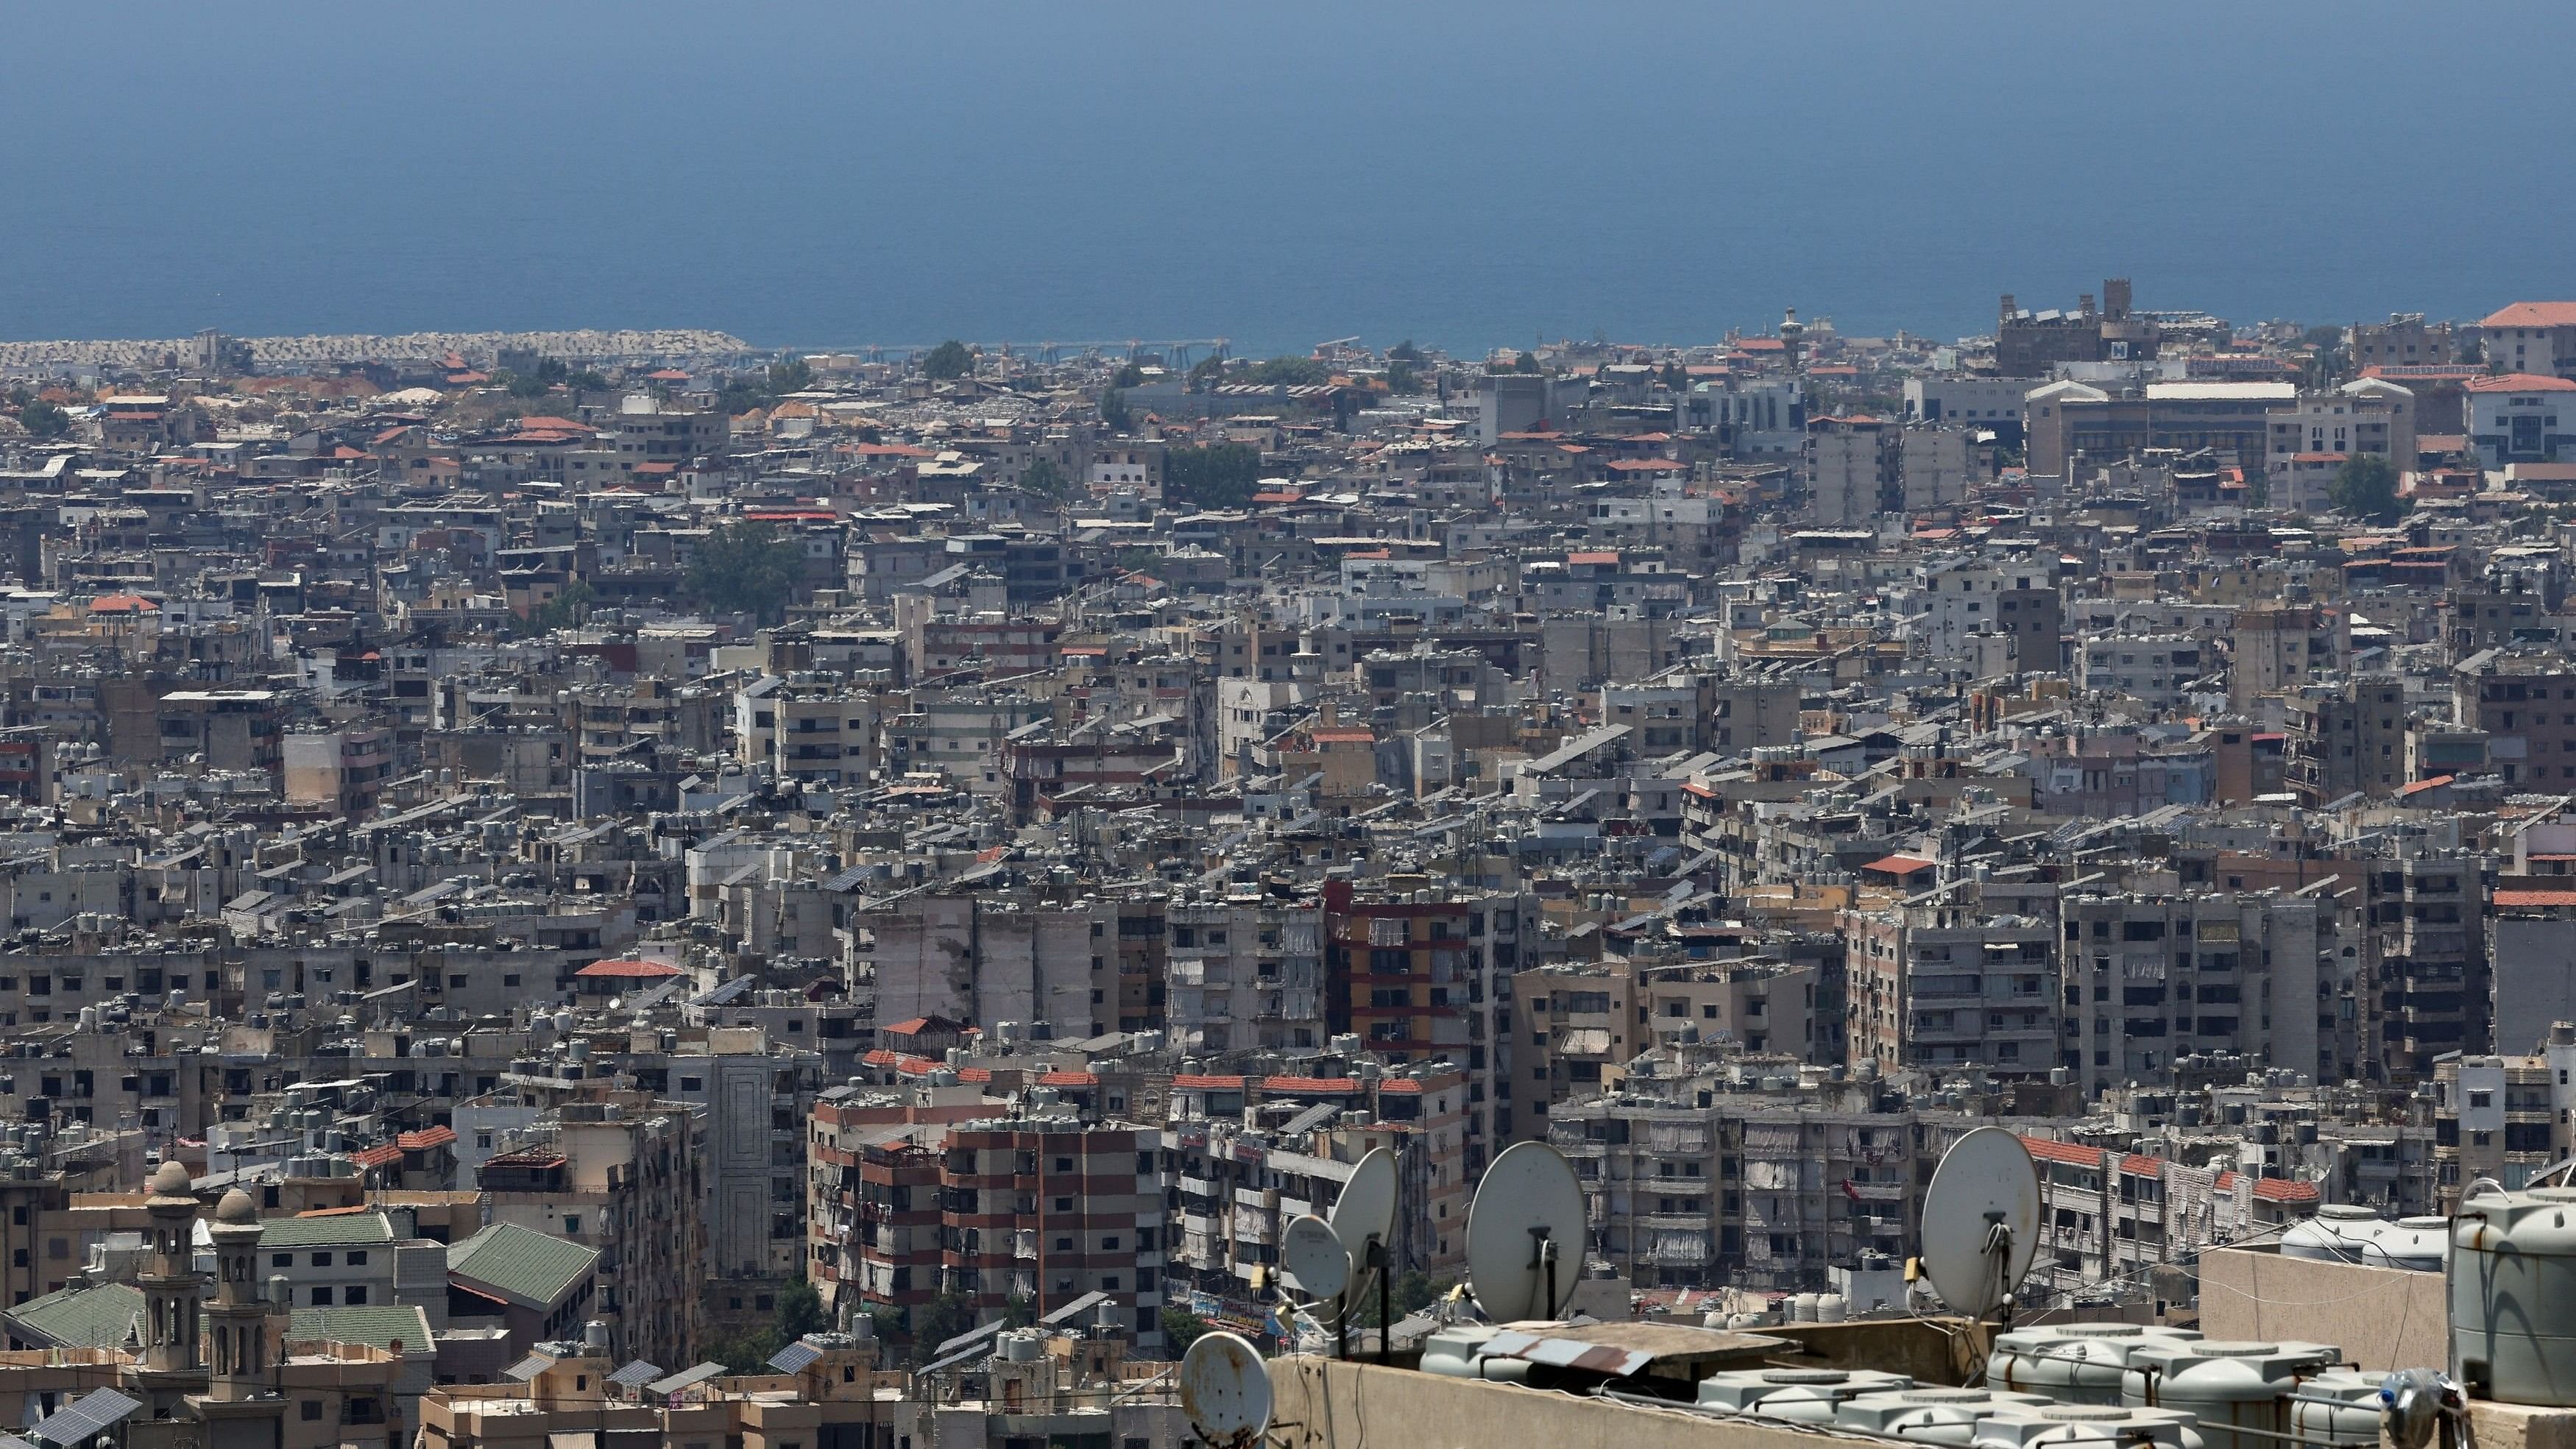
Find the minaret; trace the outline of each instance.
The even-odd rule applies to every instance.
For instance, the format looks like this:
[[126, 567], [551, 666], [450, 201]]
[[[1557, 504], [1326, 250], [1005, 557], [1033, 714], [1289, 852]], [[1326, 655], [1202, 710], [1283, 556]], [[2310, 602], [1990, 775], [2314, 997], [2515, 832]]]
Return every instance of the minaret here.
[[210, 1398], [226, 1401], [246, 1399], [261, 1391], [273, 1376], [268, 1330], [272, 1306], [260, 1291], [256, 1257], [263, 1232], [252, 1199], [238, 1187], [224, 1194], [209, 1228], [217, 1263], [214, 1301], [206, 1313], [212, 1352]]
[[201, 1369], [199, 1312], [202, 1284], [193, 1264], [193, 1229], [199, 1206], [187, 1168], [175, 1161], [165, 1162], [150, 1179], [147, 1203], [150, 1258], [136, 1282], [145, 1295], [142, 1370], [149, 1374], [185, 1374]]
[[1784, 355], [1786, 370], [1794, 376], [1802, 371], [1802, 346], [1805, 328], [1798, 320], [1795, 307], [1787, 308], [1786, 315], [1778, 330], [1778, 334], [1784, 345]]

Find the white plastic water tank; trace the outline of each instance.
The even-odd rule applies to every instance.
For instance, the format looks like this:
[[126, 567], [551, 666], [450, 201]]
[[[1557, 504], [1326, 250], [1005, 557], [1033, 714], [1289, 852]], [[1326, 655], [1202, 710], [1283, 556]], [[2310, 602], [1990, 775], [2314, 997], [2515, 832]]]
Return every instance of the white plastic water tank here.
[[[2125, 1404], [2175, 1409], [2195, 1415], [2208, 1449], [2272, 1449], [2273, 1441], [2260, 1436], [2287, 1434], [2289, 1426], [2287, 1399], [2302, 1379], [2320, 1372], [2343, 1358], [2338, 1348], [2314, 1343], [2204, 1340], [2196, 1342], [2142, 1345], [2130, 1355], [2131, 1371], [2124, 1383]], [[2238, 1428], [2257, 1430], [2256, 1434], [2237, 1435]]]
[[1862, 1393], [1880, 1393], [1913, 1387], [1913, 1380], [1905, 1375], [1869, 1370], [1798, 1369], [1726, 1370], [1699, 1381], [1696, 1401], [1699, 1405], [1738, 1410], [1789, 1421], [1822, 1424], [1833, 1423], [1836, 1405]]
[[1848, 1314], [1848, 1306], [1844, 1296], [1837, 1293], [1825, 1293], [1818, 1296], [1816, 1308], [1817, 1323], [1840, 1323], [1846, 1321]]
[[2388, 1225], [2370, 1208], [2349, 1204], [2331, 1204], [2320, 1207], [2313, 1216], [2293, 1225], [2282, 1234], [2280, 1252], [2285, 1257], [2358, 1263], [2362, 1260], [2363, 1247]]
[[2404, 1217], [2386, 1227], [2363, 1247], [2364, 1264], [2427, 1272], [2441, 1272], [2447, 1259], [2450, 1239], [2450, 1220], [2439, 1216]]
[[[2304, 1380], [2291, 1406], [2292, 1432], [2311, 1445], [2376, 1446], [2382, 1436], [2380, 1376], [2345, 1370], [2330, 1370]], [[2333, 1404], [2320, 1403], [2321, 1398], [2341, 1401]]]
[[2037, 1396], [1974, 1388], [1926, 1387], [1914, 1389], [1859, 1395], [1837, 1406], [1835, 1421], [1838, 1427], [1897, 1438], [1964, 1447], [1973, 1441], [1976, 1423], [2004, 1408], [2044, 1406], [2048, 1401]]
[[1813, 1292], [1801, 1292], [1792, 1297], [1789, 1304], [1788, 1323], [1812, 1323], [1817, 1321], [1818, 1301], [1821, 1295]]
[[1972, 1443], [1985, 1449], [2029, 1449], [2033, 1446], [2125, 1446], [2156, 1445], [2163, 1449], [2201, 1449], [2192, 1414], [2151, 1407], [2078, 1404], [2002, 1407], [1978, 1423]]
[[1987, 1382], [2008, 1390], [2041, 1395], [2054, 1402], [2116, 1406], [2124, 1402], [2123, 1379], [2132, 1352], [2142, 1344], [2183, 1342], [2200, 1338], [2198, 1331], [2129, 1324], [2080, 1324], [2018, 1329], [1998, 1336], [1987, 1366]]
[[2517, 1192], [2483, 1191], [2464, 1200], [2452, 1220], [2449, 1301], [2452, 1367], [2473, 1396], [2542, 1407], [2576, 1407], [2576, 1222], [2576, 1188], [2550, 1187]]

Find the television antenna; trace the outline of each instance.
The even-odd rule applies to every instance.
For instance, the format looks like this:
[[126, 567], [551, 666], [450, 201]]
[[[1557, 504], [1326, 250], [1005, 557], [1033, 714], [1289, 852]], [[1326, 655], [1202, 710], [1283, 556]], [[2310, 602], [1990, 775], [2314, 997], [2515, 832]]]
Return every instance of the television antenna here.
[[1586, 1196], [1570, 1163], [1553, 1146], [1527, 1140], [1504, 1151], [1487, 1170], [1472, 1204], [1467, 1234], [1470, 1286], [1478, 1307], [1493, 1321], [1554, 1320], [1576, 1287], [1587, 1242]]
[[1270, 1423], [1273, 1391], [1257, 1352], [1247, 1340], [1231, 1332], [1210, 1331], [1195, 1339], [1185, 1353], [1177, 1376], [1181, 1406], [1194, 1431], [1210, 1449], [1248, 1449], [1260, 1443]]
[[1347, 1281], [1337, 1313], [1343, 1358], [1347, 1358], [1347, 1323], [1351, 1310], [1364, 1299], [1373, 1279], [1377, 1290], [1380, 1324], [1380, 1363], [1389, 1362], [1390, 1318], [1390, 1245], [1398, 1191], [1396, 1154], [1381, 1146], [1364, 1155], [1328, 1212], [1328, 1221], [1349, 1255]]
[[2038, 1176], [2027, 1149], [2011, 1130], [1987, 1125], [1965, 1134], [1946, 1151], [1923, 1198], [1920, 1263], [1950, 1310], [1980, 1321], [1998, 1313], [2009, 1324], [2017, 1289], [2030, 1270], [2040, 1239], [2041, 1197]]

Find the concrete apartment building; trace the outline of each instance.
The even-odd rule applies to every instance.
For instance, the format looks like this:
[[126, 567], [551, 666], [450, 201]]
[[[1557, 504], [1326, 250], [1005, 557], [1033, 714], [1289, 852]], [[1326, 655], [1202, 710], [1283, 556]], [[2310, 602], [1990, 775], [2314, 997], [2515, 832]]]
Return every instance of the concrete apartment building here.
[[2056, 934], [2054, 921], [2023, 915], [1985, 915], [1957, 906], [1926, 903], [1842, 914], [1852, 1059], [1872, 1063], [1880, 1074], [1912, 1067], [1936, 1070], [1974, 1063], [2002, 1076], [2043, 1076], [2060, 1064]]
[[2411, 721], [2404, 682], [2394, 675], [2370, 674], [2354, 678], [2307, 684], [2284, 695], [2287, 730], [2284, 781], [2309, 806], [2323, 806], [2357, 793], [2375, 797], [2391, 796], [2411, 781], [2408, 744]]
[[2255, 1057], [2325, 1080], [2337, 1080], [2356, 1066], [2355, 969], [2339, 956], [2333, 914], [2301, 894], [2224, 892], [2187, 896], [2077, 894], [2063, 898], [2066, 1064], [2088, 1088], [2098, 1091], [2126, 1082], [2170, 1083], [2178, 1060], [2217, 1052]]
[[2532, 374], [2576, 380], [2576, 302], [2517, 302], [2488, 315], [2478, 324], [2486, 364], [2510, 374]]
[[1888, 442], [1889, 424], [1869, 417], [1822, 417], [1809, 421], [1806, 459], [1808, 518], [1819, 527], [1838, 528], [1870, 525], [1883, 511], [1885, 496], [1898, 481]]

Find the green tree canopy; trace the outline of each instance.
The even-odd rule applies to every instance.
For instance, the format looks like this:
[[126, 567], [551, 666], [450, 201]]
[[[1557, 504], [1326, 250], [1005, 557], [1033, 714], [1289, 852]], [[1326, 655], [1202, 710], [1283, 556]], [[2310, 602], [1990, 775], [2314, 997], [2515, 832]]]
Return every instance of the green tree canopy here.
[[1063, 500], [1070, 490], [1070, 481], [1064, 470], [1051, 459], [1041, 458], [1034, 461], [1021, 474], [1020, 485], [1023, 490], [1033, 495], [1051, 500]]
[[925, 376], [936, 381], [951, 380], [969, 374], [974, 366], [974, 357], [961, 341], [952, 338], [935, 347], [922, 357], [921, 370]]
[[1175, 448], [1166, 454], [1164, 473], [1166, 494], [1201, 508], [1232, 508], [1244, 506], [1255, 492], [1260, 475], [1261, 456], [1257, 447], [1242, 443], [1225, 443], [1198, 447]]
[[1130, 362], [1119, 367], [1113, 377], [1111, 387], [1121, 389], [1142, 385], [1145, 380], [1144, 371], [1140, 365]]
[[585, 581], [575, 580], [546, 603], [532, 607], [519, 626], [519, 632], [528, 637], [542, 637], [557, 629], [578, 627], [587, 620], [593, 603], [593, 593]]
[[1175, 1357], [1186, 1351], [1191, 1344], [1214, 1328], [1208, 1320], [1186, 1308], [1175, 1305], [1167, 1305], [1161, 1310], [1160, 1323], [1167, 1345], [1167, 1351]]
[[1188, 386], [1195, 390], [1202, 390], [1222, 379], [1226, 370], [1226, 358], [1211, 355], [1193, 366], [1187, 376]]
[[687, 573], [687, 588], [696, 600], [715, 611], [752, 614], [765, 624], [779, 620], [803, 580], [803, 550], [797, 541], [765, 522], [745, 521], [716, 527], [694, 549]]
[[1423, 354], [1411, 338], [1407, 338], [1388, 351], [1387, 355], [1391, 361], [1408, 362], [1418, 362], [1423, 360]]
[[1326, 364], [1312, 357], [1278, 356], [1258, 363], [1247, 371], [1244, 381], [1264, 386], [1321, 384], [1329, 380], [1331, 373]]
[[1121, 392], [1113, 388], [1104, 393], [1099, 407], [1104, 427], [1114, 433], [1124, 433], [1132, 430], [1134, 420]]
[[66, 410], [54, 403], [40, 399], [27, 401], [17, 412], [18, 420], [33, 438], [44, 440], [62, 437], [72, 431], [72, 421]]
[[2374, 454], [2358, 454], [2348, 457], [2338, 469], [2328, 497], [2335, 511], [2366, 523], [2385, 524], [2396, 522], [2406, 510], [2398, 494], [2398, 472], [2387, 457]]
[[915, 1363], [924, 1362], [937, 1345], [977, 1327], [979, 1322], [973, 1301], [965, 1295], [946, 1291], [927, 1304], [915, 1310], [911, 1330]]
[[1390, 363], [1385, 375], [1391, 393], [1402, 395], [1419, 394], [1422, 390], [1422, 381], [1416, 368], [1409, 362], [1398, 360]]
[[533, 369], [526, 372], [503, 370], [494, 375], [512, 397], [533, 398], [568, 380], [572, 374], [569, 366], [559, 358], [546, 357], [539, 360]]
[[1523, 351], [1517, 355], [1512, 370], [1518, 373], [1537, 373], [1543, 370], [1532, 352]]

